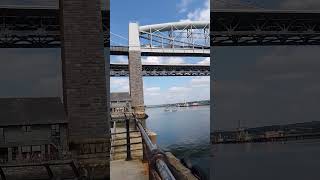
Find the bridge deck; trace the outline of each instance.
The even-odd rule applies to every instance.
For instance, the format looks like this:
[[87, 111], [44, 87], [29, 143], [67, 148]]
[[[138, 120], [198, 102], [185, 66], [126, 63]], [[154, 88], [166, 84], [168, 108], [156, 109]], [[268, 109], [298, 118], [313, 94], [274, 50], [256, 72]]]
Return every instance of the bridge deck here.
[[[166, 65], [142, 65], [142, 75], [145, 76], [210, 76], [210, 65], [189, 64], [178, 64], [176, 65], [168, 64]], [[111, 69], [110, 74], [112, 77], [116, 77], [129, 76], [129, 73], [128, 64], [112, 64], [111, 63], [110, 68]]]

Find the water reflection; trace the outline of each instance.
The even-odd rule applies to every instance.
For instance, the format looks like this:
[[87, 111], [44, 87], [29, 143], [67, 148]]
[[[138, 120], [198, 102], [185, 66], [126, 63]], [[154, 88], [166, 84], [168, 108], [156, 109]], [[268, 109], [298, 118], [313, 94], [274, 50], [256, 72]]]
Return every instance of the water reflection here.
[[166, 112], [164, 108], [151, 108], [147, 109], [147, 113], [149, 116], [146, 123], [148, 128], [152, 130], [157, 133], [157, 141], [161, 148], [165, 150], [171, 152], [180, 159], [185, 158], [190, 159], [193, 165], [200, 167], [202, 171], [206, 173], [208, 177], [209, 172], [210, 132], [210, 106], [200, 106], [196, 107], [181, 107], [175, 112]]

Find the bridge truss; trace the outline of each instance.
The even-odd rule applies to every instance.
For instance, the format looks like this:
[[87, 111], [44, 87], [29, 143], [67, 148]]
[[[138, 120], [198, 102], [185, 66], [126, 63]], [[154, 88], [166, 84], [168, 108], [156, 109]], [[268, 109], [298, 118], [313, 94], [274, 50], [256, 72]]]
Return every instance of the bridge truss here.
[[211, 46], [258, 46], [281, 45], [320, 45], [320, 12], [312, 11], [303, 11], [257, 10], [211, 10], [211, 23], [214, 28], [211, 29]]
[[[210, 66], [208, 65], [187, 64], [179, 65], [174, 65], [169, 64], [165, 65], [142, 65], [142, 75], [145, 76], [210, 76]], [[129, 73], [128, 64], [110, 64], [110, 76], [113, 77], [124, 77], [129, 76]]]
[[[29, 9], [21, 8], [17, 9], [11, 8], [0, 8], [0, 48], [59, 48], [61, 44], [60, 30], [59, 13], [59, 9], [45, 8], [41, 8]], [[109, 13], [106, 11], [101, 11], [102, 15], [102, 25], [104, 32], [108, 32]], [[104, 43], [105, 47], [109, 47], [109, 33], [104, 33]]]
[[194, 21], [190, 22], [178, 22], [158, 24], [143, 26], [139, 26], [139, 32], [141, 47], [143, 49], [147, 49], [151, 52], [164, 52], [169, 54], [180, 53], [183, 55], [184, 53], [189, 54], [210, 54], [210, 26], [209, 22], [203, 21]]

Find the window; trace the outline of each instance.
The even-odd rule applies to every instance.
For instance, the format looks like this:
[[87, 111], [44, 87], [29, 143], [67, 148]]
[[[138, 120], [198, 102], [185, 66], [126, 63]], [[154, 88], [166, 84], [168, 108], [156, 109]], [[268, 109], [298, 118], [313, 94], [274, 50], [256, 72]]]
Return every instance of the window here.
[[60, 136], [60, 128], [59, 124], [53, 124], [55, 125], [51, 125], [51, 135], [54, 136]]
[[27, 126], [22, 126], [23, 131], [27, 132], [31, 132], [31, 125], [25, 125]]

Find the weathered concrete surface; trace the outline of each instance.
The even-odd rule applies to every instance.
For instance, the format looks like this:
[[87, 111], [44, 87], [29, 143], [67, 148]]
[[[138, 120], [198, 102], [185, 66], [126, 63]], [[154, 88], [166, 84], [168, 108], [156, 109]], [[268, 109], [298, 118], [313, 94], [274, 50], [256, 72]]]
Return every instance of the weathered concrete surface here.
[[171, 165], [172, 169], [174, 169], [173, 174], [175, 174], [176, 177], [179, 177], [179, 180], [198, 180], [191, 172], [189, 169], [182, 164], [181, 164], [180, 160], [175, 157], [171, 152], [166, 152], [166, 154], [168, 158], [168, 160]]
[[[37, 167], [25, 167], [7, 168], [3, 168], [3, 170], [7, 180], [38, 180], [49, 179], [49, 177], [45, 167], [41, 167], [39, 166]], [[50, 166], [51, 169], [53, 173], [54, 177], [64, 179], [75, 179], [76, 177], [71, 167], [67, 165], [58, 165], [54, 166]]]
[[140, 160], [124, 161], [126, 160], [119, 160], [115, 161], [111, 161], [110, 168], [110, 179], [113, 180], [149, 180], [148, 164], [146, 163], [144, 163]]

